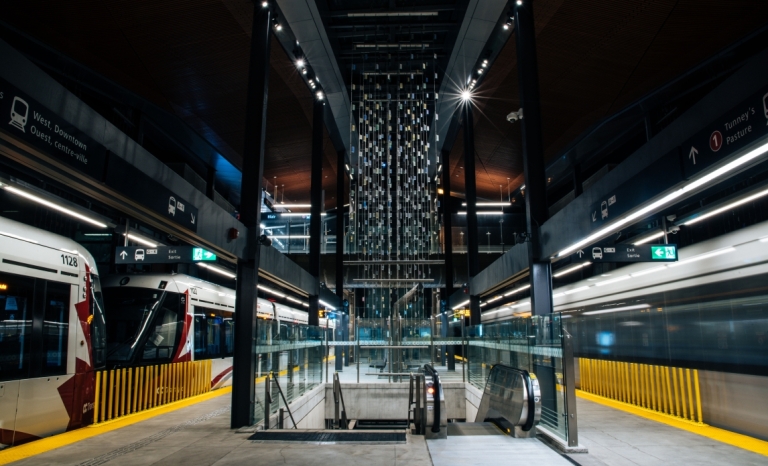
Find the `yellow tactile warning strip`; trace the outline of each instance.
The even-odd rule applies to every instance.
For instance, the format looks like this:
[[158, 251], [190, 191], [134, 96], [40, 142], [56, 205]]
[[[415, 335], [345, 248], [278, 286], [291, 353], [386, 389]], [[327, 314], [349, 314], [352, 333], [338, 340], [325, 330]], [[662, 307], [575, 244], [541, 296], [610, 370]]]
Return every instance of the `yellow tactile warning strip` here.
[[584, 392], [576, 389], [576, 394], [581, 398], [609, 407], [616, 409], [677, 428], [761, 455], [768, 456], [768, 442], [741, 434], [736, 433], [714, 427], [693, 422], [658, 413], [653, 411]]
[[144, 411], [122, 417], [114, 420], [101, 423], [42, 439], [19, 446], [10, 448], [0, 452], [0, 465], [4, 465], [59, 448], [99, 435], [149, 419], [159, 415], [166, 414], [197, 403], [231, 393], [231, 387], [225, 387], [214, 391]]

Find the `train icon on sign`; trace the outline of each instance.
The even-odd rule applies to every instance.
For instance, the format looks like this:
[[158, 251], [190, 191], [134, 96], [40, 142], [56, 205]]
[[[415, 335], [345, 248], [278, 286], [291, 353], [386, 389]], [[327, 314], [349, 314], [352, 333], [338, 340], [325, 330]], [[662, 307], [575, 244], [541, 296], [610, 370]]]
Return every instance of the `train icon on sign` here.
[[11, 120], [9, 124], [15, 127], [23, 132], [26, 132], [25, 129], [27, 122], [29, 107], [25, 100], [15, 96], [11, 106]]
[[176, 211], [177, 203], [174, 197], [172, 195], [169, 199], [168, 210], [168, 214], [171, 215], [175, 216]]

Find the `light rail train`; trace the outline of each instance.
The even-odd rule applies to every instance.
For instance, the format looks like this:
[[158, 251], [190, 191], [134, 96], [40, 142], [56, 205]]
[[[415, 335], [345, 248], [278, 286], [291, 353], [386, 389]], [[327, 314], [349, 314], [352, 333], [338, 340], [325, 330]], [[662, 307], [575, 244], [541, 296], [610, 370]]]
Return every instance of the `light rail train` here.
[[[224, 287], [183, 274], [144, 274], [140, 275], [118, 275], [105, 278], [103, 285], [107, 328], [107, 366], [116, 368], [211, 359], [213, 363], [211, 388], [219, 388], [231, 384], [234, 331], [235, 290]], [[290, 339], [293, 327], [308, 324], [308, 312], [258, 297], [257, 318], [271, 320], [277, 325], [268, 326], [268, 333], [259, 337], [269, 341]], [[320, 319], [320, 327], [334, 327], [334, 320]]]
[[94, 371], [105, 366], [106, 334], [98, 271], [93, 258], [84, 248], [72, 240], [4, 218], [0, 216], [0, 449], [91, 424], [93, 420]]
[[[706, 422], [768, 440], [768, 416], [764, 401], [768, 396], [768, 264], [768, 222], [763, 222], [679, 250], [679, 262], [666, 264], [638, 263], [619, 268], [607, 274], [590, 278], [554, 290], [555, 313], [561, 313], [563, 326], [574, 338], [574, 355], [578, 357], [699, 369]], [[483, 323], [500, 322], [518, 314], [530, 312], [530, 299], [517, 301], [483, 313]]]
[[[94, 258], [85, 248], [70, 239], [8, 219], [0, 217], [0, 449], [93, 424], [95, 371], [116, 367], [127, 367], [209, 359], [213, 361], [211, 389], [231, 384], [234, 331], [235, 291], [187, 275], [175, 274], [122, 275], [100, 279]], [[271, 321], [271, 325], [260, 326], [260, 337], [269, 340], [290, 339], [298, 326], [308, 322], [308, 312], [259, 298], [256, 309], [259, 318]], [[334, 320], [320, 318], [320, 326], [334, 328]]]

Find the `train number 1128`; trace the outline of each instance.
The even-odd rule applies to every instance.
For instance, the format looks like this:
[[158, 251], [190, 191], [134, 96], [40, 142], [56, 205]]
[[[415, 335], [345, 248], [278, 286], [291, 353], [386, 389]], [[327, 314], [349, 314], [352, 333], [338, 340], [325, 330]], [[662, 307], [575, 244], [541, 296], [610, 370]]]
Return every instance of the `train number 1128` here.
[[74, 267], [78, 267], [77, 261], [77, 257], [62, 254], [61, 256], [63, 265]]

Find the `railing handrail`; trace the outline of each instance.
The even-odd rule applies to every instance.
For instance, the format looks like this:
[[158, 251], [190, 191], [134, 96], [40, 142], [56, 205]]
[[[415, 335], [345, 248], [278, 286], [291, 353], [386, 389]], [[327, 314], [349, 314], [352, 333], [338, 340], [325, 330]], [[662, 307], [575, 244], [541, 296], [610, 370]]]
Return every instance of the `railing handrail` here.
[[433, 395], [433, 401], [434, 405], [433, 412], [434, 413], [433, 420], [433, 424], [431, 430], [433, 432], [440, 432], [440, 426], [441, 409], [440, 401], [441, 385], [439, 376], [436, 370], [429, 364], [425, 364], [424, 367], [425, 371], [430, 373], [433, 381], [433, 387], [435, 388], [435, 392]]
[[283, 393], [278, 380], [277, 378], [273, 376], [273, 372], [270, 372], [270, 376], [272, 380], [274, 380], [275, 383], [278, 389], [278, 391], [283, 400], [286, 410], [287, 410], [295, 429], [298, 429], [295, 421], [286, 398]]

